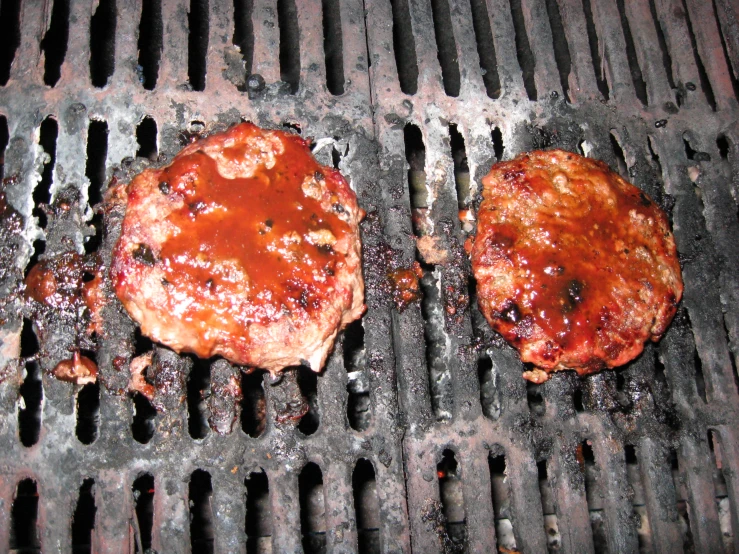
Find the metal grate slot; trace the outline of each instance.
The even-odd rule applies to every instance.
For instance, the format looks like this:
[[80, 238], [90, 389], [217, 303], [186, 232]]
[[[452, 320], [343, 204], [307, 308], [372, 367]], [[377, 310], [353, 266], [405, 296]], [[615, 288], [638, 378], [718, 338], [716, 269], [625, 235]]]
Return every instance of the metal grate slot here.
[[246, 548], [248, 554], [272, 553], [272, 520], [269, 495], [269, 482], [265, 472], [262, 470], [258, 472], [252, 472], [245, 481], [246, 493], [246, 509], [245, 532], [247, 537]]
[[234, 0], [234, 32], [232, 42], [240, 50], [242, 63], [244, 64], [245, 74], [247, 77], [251, 75], [254, 55], [254, 29], [252, 19], [254, 4], [254, 0]]
[[[703, 403], [707, 402], [706, 382], [703, 369], [703, 364], [696, 342], [695, 337], [693, 337], [693, 360], [692, 358], [694, 373], [694, 380], [696, 393]], [[684, 310], [684, 314], [690, 328], [693, 328], [688, 310]]]
[[136, 153], [137, 157], [147, 158], [152, 160], [156, 159], [158, 151], [157, 146], [157, 126], [155, 121], [151, 116], [146, 116], [141, 120], [136, 129], [136, 138], [138, 145], [138, 149]]
[[613, 129], [609, 134], [611, 145], [616, 162], [616, 166], [615, 168], [623, 178], [629, 180], [630, 178], [627, 164], [623, 150]]
[[639, 66], [634, 40], [629, 22], [625, 12], [624, 0], [617, 0], [617, 4], [626, 45], [626, 55], [636, 95], [644, 107], [648, 106], [647, 90], [647, 86], [644, 80], [641, 68]]
[[[655, 0], [649, 0], [649, 8], [656, 31], [661, 54], [662, 64], [663, 65], [670, 89], [676, 91], [676, 86], [673, 71], [673, 62], [667, 45], [663, 23], [658, 16], [655, 4]], [[677, 105], [681, 106], [683, 97], [681, 94], [676, 94]]]
[[138, 51], [138, 65], [137, 69], [141, 83], [146, 90], [152, 90], [156, 87], [163, 46], [163, 28], [161, 0], [150, 0], [142, 3], [141, 19], [139, 24]]
[[549, 553], [555, 553], [560, 551], [561, 545], [561, 540], [552, 489], [549, 479], [547, 468], [547, 460], [542, 460], [537, 463], [537, 471], [544, 523], [544, 528], [547, 540], [547, 548]]
[[299, 90], [301, 73], [300, 50], [300, 31], [298, 21], [298, 14], [295, 0], [277, 0], [277, 11], [280, 36], [279, 49], [280, 77], [282, 81], [288, 84], [290, 93], [295, 94]]
[[593, 542], [596, 552], [603, 552], [607, 551], [608, 540], [604, 512], [603, 500], [605, 496], [601, 490], [600, 469], [595, 460], [591, 441], [585, 439], [577, 448], [576, 456], [580, 465], [581, 470], [584, 476], [585, 492], [592, 532]]
[[134, 439], [141, 444], [146, 444], [154, 437], [155, 427], [154, 421], [156, 417], [157, 413], [149, 400], [142, 394], [137, 392], [132, 396], [133, 412], [133, 416], [131, 426], [131, 432]]
[[42, 123], [39, 130], [39, 144], [45, 152], [43, 169], [41, 175], [41, 179], [36, 186], [33, 193], [34, 207], [33, 215], [38, 218], [38, 224], [40, 228], [45, 229], [47, 222], [47, 216], [42, 206], [50, 203], [52, 195], [53, 180], [56, 158], [58, 131], [58, 126], [57, 121], [49, 115]]
[[732, 65], [724, 33], [717, 9], [716, 0], [713, 0], [712, 4], [713, 6], [713, 13], [716, 20], [719, 38], [721, 43], [728, 72], [734, 94], [736, 99], [739, 100], [739, 76], [736, 74], [739, 73], [739, 68], [736, 68]]
[[243, 432], [254, 438], [260, 437], [264, 431], [266, 426], [266, 405], [263, 381], [264, 372], [259, 370], [249, 373], [241, 372], [241, 390], [242, 394], [241, 409], [241, 425]]
[[152, 536], [154, 513], [154, 505], [155, 483], [153, 476], [147, 473], [138, 477], [134, 482], [132, 487], [135, 515], [131, 520], [133, 528], [135, 551], [139, 554], [145, 554], [152, 547]]
[[641, 470], [635, 446], [628, 444], [624, 446], [626, 469], [626, 477], [633, 492], [633, 496], [631, 501], [634, 515], [639, 521], [637, 532], [640, 552], [649, 552], [653, 551], [652, 533], [650, 525], [644, 493], [645, 489], [641, 475]]
[[560, 84], [566, 100], [570, 102], [569, 89], [569, 78], [572, 67], [570, 52], [557, 0], [546, 0], [546, 8], [552, 32], [553, 40], [554, 55], [560, 78]]
[[588, 39], [590, 48], [590, 52], [597, 86], [604, 99], [608, 102], [610, 93], [608, 83], [606, 79], [605, 63], [601, 58], [601, 48], [594, 21], [591, 0], [582, 0], [583, 8], [586, 21]]
[[577, 413], [581, 413], [585, 410], [583, 402], [583, 391], [579, 384], [573, 393], [573, 407]]
[[695, 548], [689, 513], [689, 507], [686, 501], [685, 486], [680, 475], [679, 463], [677, 453], [671, 449], [669, 458], [676, 497], [675, 500], [679, 517], [680, 529], [683, 540], [683, 544], [684, 552], [695, 552]]
[[416, 94], [418, 87], [418, 65], [415, 41], [413, 34], [408, 0], [391, 0], [393, 23], [393, 46], [400, 88], [403, 93], [410, 95]]
[[364, 342], [364, 328], [361, 319], [350, 324], [344, 331], [343, 348], [344, 367], [348, 373], [347, 390], [348, 395], [347, 410], [347, 416], [351, 427], [357, 431], [364, 431], [370, 426], [372, 419], [371, 402], [369, 388], [369, 381], [366, 370], [366, 352]]
[[190, 525], [190, 539], [192, 551], [205, 554], [210, 554], [214, 552], [215, 530], [213, 524], [213, 514], [211, 500], [213, 492], [210, 473], [199, 469], [192, 473], [189, 485]]
[[93, 86], [100, 88], [105, 87], [114, 72], [115, 54], [116, 17], [116, 0], [100, 0], [90, 23], [90, 76]]
[[454, 177], [456, 189], [458, 205], [460, 210], [468, 209], [472, 203], [470, 177], [470, 171], [465, 146], [465, 141], [456, 124], [449, 124], [451, 153], [454, 165]]
[[44, 53], [44, 83], [49, 86], [54, 87], [60, 78], [61, 74], [61, 67], [64, 61], [68, 46], [69, 26], [69, 0], [54, 0], [49, 27], [45, 34], [41, 44], [41, 49]]
[[42, 552], [37, 526], [39, 496], [36, 482], [29, 478], [18, 482], [11, 510], [10, 549], [14, 554], [34, 554]]
[[[97, 439], [99, 432], [100, 412], [100, 386], [98, 382], [85, 384], [77, 394], [77, 417], [75, 435], [82, 444], [89, 445], [93, 443]], [[95, 358], [91, 352], [87, 352], [84, 354], [95, 362]]]
[[717, 108], [716, 98], [702, 59], [697, 46], [695, 33], [687, 5], [685, 0], [682, 0], [682, 11], [687, 27], [695, 62], [698, 72], [700, 85], [707, 102], [714, 112]]
[[211, 373], [210, 362], [193, 356], [193, 365], [187, 380], [188, 431], [190, 435], [193, 439], [204, 439], [208, 432], [208, 428], [205, 398], [210, 395], [210, 383]]
[[352, 485], [354, 505], [358, 539], [358, 553], [363, 554], [375, 554], [381, 552], [380, 527], [380, 513], [377, 492], [376, 476], [373, 465], [369, 460], [363, 458], [358, 460], [352, 475]]
[[499, 376], [490, 356], [486, 353], [478, 359], [478, 377], [480, 385], [480, 399], [482, 411], [485, 416], [493, 421], [498, 419], [501, 414], [501, 410], [500, 391], [498, 386]]
[[[432, 409], [438, 421], [451, 420], [453, 403], [450, 373], [446, 363], [448, 338], [444, 329], [445, 325], [441, 299], [441, 284], [442, 274], [440, 268], [423, 262], [423, 275], [420, 280], [421, 296], [421, 309], [424, 322], [424, 332], [426, 347], [426, 358], [430, 384]], [[412, 225], [415, 236], [420, 239], [431, 234], [433, 230], [431, 218], [431, 199], [425, 172], [426, 150], [420, 128], [410, 123], [404, 127], [404, 140], [406, 160], [409, 167], [407, 176], [412, 214]]]
[[[739, 368], [737, 367], [737, 363], [736, 356], [734, 350], [730, 348], [728, 353], [733, 375], [735, 387], [739, 394]], [[723, 320], [726, 340], [727, 344], [731, 345], [733, 344], [726, 320], [726, 314], [724, 314]]]
[[325, 503], [323, 477], [321, 470], [317, 464], [310, 462], [303, 467], [298, 478], [302, 543], [305, 554], [314, 554], [326, 552], [326, 534]]
[[206, 84], [206, 57], [208, 48], [209, 26], [209, 0], [191, 0], [188, 15], [188, 82], [193, 91], [204, 91]]
[[541, 393], [545, 388], [545, 386], [534, 384], [536, 383], [526, 382], [527, 396], [527, 401], [530, 413], [535, 416], [541, 417], [545, 415], [547, 407], [545, 399]]
[[97, 509], [95, 504], [94, 493], [94, 487], [95, 483], [94, 479], [85, 479], [79, 490], [79, 494], [72, 521], [71, 538], [72, 536], [72, 554], [87, 554], [92, 552], [92, 536], [95, 525], [95, 521]]
[[344, 93], [344, 75], [342, 34], [340, 4], [339, 0], [322, 0], [324, 50], [326, 74], [326, 84], [329, 91], [334, 95], [340, 95]]
[[498, 72], [494, 42], [490, 24], [488, 9], [485, 0], [470, 0], [472, 19], [483, 82], [485, 86], [486, 92], [489, 98], [496, 99], [500, 97], [501, 91], [501, 87], [500, 78]]
[[709, 430], [707, 434], [707, 441], [710, 452], [710, 458], [714, 465], [713, 472], [713, 479], [715, 499], [719, 518], [719, 523], [723, 542], [724, 552], [734, 552], [734, 531], [731, 523], [736, 520], [734, 513], [735, 508], [731, 502], [728, 490], [728, 484], [725, 473], [724, 460], [721, 444], [719, 437], [715, 431]]
[[421, 283], [422, 298], [421, 302], [426, 348], [426, 358], [429, 374], [432, 409], [438, 421], [450, 421], [452, 417], [453, 405], [451, 374], [447, 365], [448, 355], [447, 349], [448, 337], [444, 330], [444, 317], [441, 300], [442, 291], [441, 276], [441, 270], [434, 266], [424, 267]]
[[37, 358], [39, 350], [39, 346], [37, 338], [30, 320], [24, 318], [21, 334], [21, 358], [25, 360], [25, 375], [19, 388], [18, 419], [18, 430], [21, 443], [26, 447], [33, 446], [38, 442], [41, 424], [41, 406], [43, 398], [43, 392], [41, 378], [41, 370]]
[[20, 0], [9, 0], [3, 2], [0, 8], [0, 86], [5, 86], [8, 82], [10, 75], [11, 67], [14, 60], [16, 51], [20, 45]]
[[494, 515], [497, 545], [499, 549], [517, 550], [516, 538], [514, 532], [511, 505], [511, 492], [507, 477], [506, 455], [490, 452], [488, 459], [488, 466], [490, 474], [491, 494]]
[[729, 142], [725, 134], [720, 134], [716, 140], [716, 144], [720, 155], [723, 160], [728, 160], [730, 147]]
[[7, 118], [3, 115], [0, 115], [0, 181], [5, 178], [5, 155], [6, 151], [9, 141], [9, 134]]
[[447, 550], [454, 552], [462, 552], [466, 550], [467, 535], [465, 507], [460, 469], [454, 452], [449, 449], [445, 449], [442, 454], [442, 458], [436, 467], [442, 512], [445, 520], [446, 538], [448, 542], [445, 546]]
[[318, 378], [316, 373], [306, 367], [301, 366], [296, 369], [298, 386], [307, 406], [307, 410], [300, 420], [298, 428], [304, 435], [308, 436], [312, 435], [318, 430], [320, 423], [320, 415], [318, 407], [318, 398], [317, 394], [318, 382]]
[[[340, 165], [342, 158], [341, 152], [337, 148], [335, 143], [331, 150], [331, 157], [332, 165], [336, 170], [340, 169]], [[348, 144], [347, 146], [347, 154], [348, 152]]]
[[437, 55], [441, 67], [444, 90], [449, 97], [459, 97], [460, 89], [460, 74], [457, 56], [457, 48], [454, 36], [450, 10], [448, 0], [431, 0], [432, 15], [437, 47]]
[[537, 101], [537, 93], [534, 75], [536, 59], [531, 49], [521, 4], [521, 0], [509, 0], [511, 13], [515, 32], [515, 40], [516, 52], [521, 70], [525, 89], [529, 99], [533, 101]]
[[107, 121], [92, 119], [89, 124], [88, 130], [87, 151], [87, 159], [85, 173], [90, 183], [88, 189], [88, 202], [91, 207], [102, 201], [102, 195], [104, 190], [106, 161], [108, 148], [108, 128]]
[[426, 152], [421, 131], [416, 125], [409, 123], [404, 128], [404, 137], [405, 155], [408, 166], [407, 178], [408, 182], [414, 232], [418, 237], [427, 234], [427, 215], [429, 204], [429, 194], [426, 182], [425, 166], [426, 160]]
[[491, 134], [493, 145], [493, 149], [495, 156], [495, 161], [503, 161], [504, 150], [505, 149], [503, 141], [502, 133], [500, 128], [496, 126], [492, 129]]

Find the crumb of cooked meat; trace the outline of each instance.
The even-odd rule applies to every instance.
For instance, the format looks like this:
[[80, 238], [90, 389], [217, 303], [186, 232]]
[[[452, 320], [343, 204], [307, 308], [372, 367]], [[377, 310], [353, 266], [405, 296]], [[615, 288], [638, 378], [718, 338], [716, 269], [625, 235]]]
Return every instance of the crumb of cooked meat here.
[[412, 303], [421, 299], [421, 293], [419, 280], [422, 276], [422, 270], [418, 262], [414, 262], [411, 268], [399, 268], [388, 272], [387, 275], [393, 299], [399, 311], [403, 311]]
[[524, 378], [537, 383], [547, 380], [549, 372], [572, 368], [582, 375], [621, 365], [639, 356], [646, 340], [658, 341], [674, 316], [683, 288], [675, 244], [666, 215], [647, 195], [610, 170], [604, 163], [559, 150], [526, 153], [511, 161], [496, 164], [483, 180], [483, 199], [478, 216], [478, 227], [471, 254], [480, 308], [492, 327], [519, 351], [522, 360], [537, 367], [524, 373]]
[[449, 258], [449, 253], [447, 249], [443, 248], [438, 237], [431, 235], [424, 235], [416, 239], [416, 246], [424, 262], [431, 265], [437, 265], [446, 263]]
[[156, 393], [155, 387], [146, 381], [145, 374], [146, 370], [151, 366], [153, 358], [153, 352], [148, 352], [132, 359], [130, 363], [130, 372], [129, 391], [133, 393], [137, 392], [140, 393], [150, 401], [153, 401]]
[[59, 362], [53, 370], [53, 376], [59, 380], [71, 382], [80, 385], [97, 382], [98, 368], [94, 361], [82, 355], [77, 351], [75, 351], [72, 358]]

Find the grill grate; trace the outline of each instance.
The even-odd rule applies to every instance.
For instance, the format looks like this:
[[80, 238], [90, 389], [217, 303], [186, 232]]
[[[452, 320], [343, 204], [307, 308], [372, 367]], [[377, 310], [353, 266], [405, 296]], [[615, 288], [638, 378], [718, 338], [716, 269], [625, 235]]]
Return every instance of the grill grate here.
[[[0, 175], [2, 179], [0, 368], [0, 550], [37, 551], [282, 552], [491, 552], [506, 549], [527, 552], [739, 552], [738, 472], [739, 237], [738, 10], [729, 0], [429, 0], [313, 0], [163, 1], [159, 2], [54, 0], [51, 10], [36, 2], [13, 0], [0, 7]], [[346, 174], [368, 214], [363, 229], [368, 314], [344, 332], [322, 375], [293, 369], [276, 384], [260, 371], [245, 376], [227, 362], [176, 355], [142, 338], [116, 301], [107, 304], [98, 336], [85, 337], [76, 310], [34, 315], [24, 308], [19, 285], [31, 265], [77, 251], [109, 262], [122, 213], [94, 211], [108, 181], [167, 160], [189, 140], [243, 119], [330, 140], [315, 155]], [[581, 379], [566, 372], [539, 386], [525, 383], [517, 354], [493, 335], [476, 308], [475, 289], [462, 244], [475, 225], [471, 214], [479, 200], [477, 184], [494, 161], [532, 148], [561, 147], [605, 160], [658, 201], [670, 213], [683, 265], [686, 297], [665, 339], [623, 369]], [[48, 374], [74, 348], [100, 365], [101, 384], [74, 387]], [[388, 272], [416, 263], [422, 268], [421, 300], [398, 311], [387, 284]], [[157, 392], [153, 400], [127, 393], [130, 360], [153, 350], [155, 356], [145, 375]], [[430, 235], [439, 241], [442, 259], [420, 258], [415, 242]]]

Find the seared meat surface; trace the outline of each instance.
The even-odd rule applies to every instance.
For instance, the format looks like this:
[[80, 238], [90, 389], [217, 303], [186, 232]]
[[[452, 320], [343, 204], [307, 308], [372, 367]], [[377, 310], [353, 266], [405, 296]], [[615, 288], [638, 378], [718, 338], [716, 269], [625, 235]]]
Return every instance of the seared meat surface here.
[[646, 340], [658, 341], [666, 330], [675, 313], [683, 288], [675, 244], [666, 216], [649, 197], [608, 168], [604, 163], [555, 149], [524, 154], [511, 161], [496, 164], [483, 180], [483, 201], [480, 207], [478, 229], [471, 255], [480, 309], [492, 327], [519, 351], [522, 360], [537, 367], [523, 375], [535, 383], [547, 380], [549, 372], [572, 368], [582, 375], [622, 365], [640, 355]]
[[145, 335], [178, 351], [192, 352], [205, 359], [218, 354], [237, 364], [263, 368], [275, 373], [288, 366], [304, 364], [319, 372], [339, 331], [364, 313], [359, 226], [363, 213], [345, 179], [336, 170], [318, 165], [304, 140], [288, 133], [262, 130], [252, 124], [244, 123], [185, 147], [166, 168], [145, 170], [129, 183], [110, 190], [108, 202], [126, 202], [126, 212], [110, 272], [117, 296]]

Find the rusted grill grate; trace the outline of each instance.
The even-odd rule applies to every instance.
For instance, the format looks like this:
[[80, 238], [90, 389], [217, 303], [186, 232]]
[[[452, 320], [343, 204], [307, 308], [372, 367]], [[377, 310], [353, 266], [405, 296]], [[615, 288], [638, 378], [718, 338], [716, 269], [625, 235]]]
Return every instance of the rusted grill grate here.
[[[739, 11], [730, 0], [440, 0], [206, 1], [55, 0], [51, 5], [13, 0], [0, 4], [0, 157], [6, 205], [2, 206], [0, 441], [0, 551], [265, 552], [493, 551], [734, 552], [739, 545], [737, 462], [739, 318], [739, 106]], [[155, 346], [141, 336], [116, 302], [105, 307], [102, 332], [92, 339], [78, 340], [73, 313], [34, 322], [22, 305], [19, 284], [32, 264], [72, 252], [110, 258], [121, 214], [94, 212], [108, 181], [170, 158], [191, 137], [244, 119], [313, 136], [320, 161], [343, 169], [368, 213], [363, 229], [368, 314], [344, 333], [321, 376], [295, 369], [273, 384], [260, 372], [244, 375], [223, 360], [200, 361]], [[627, 367], [583, 380], [563, 373], [542, 386], [526, 385], [517, 355], [493, 336], [478, 312], [463, 241], [473, 230], [478, 182], [496, 159], [555, 145], [605, 160], [656, 199], [671, 214], [686, 281], [685, 301], [665, 339]], [[102, 383], [76, 389], [47, 375], [75, 347], [98, 362]], [[421, 262], [423, 299], [400, 312], [390, 299], [386, 272]], [[156, 356], [146, 376], [158, 391], [154, 402], [127, 394], [129, 360], [154, 349]], [[448, 256], [436, 261], [418, 257], [416, 239], [436, 237]]]

